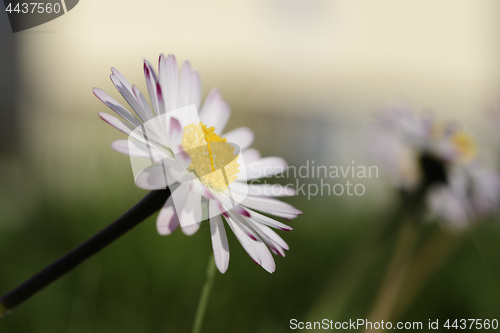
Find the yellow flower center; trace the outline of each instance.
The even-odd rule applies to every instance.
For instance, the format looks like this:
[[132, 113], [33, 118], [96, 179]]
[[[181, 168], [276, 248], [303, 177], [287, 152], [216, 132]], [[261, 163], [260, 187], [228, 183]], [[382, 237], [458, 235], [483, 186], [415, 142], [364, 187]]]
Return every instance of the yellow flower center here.
[[451, 138], [452, 142], [459, 152], [461, 156], [461, 161], [465, 163], [471, 161], [475, 157], [476, 153], [476, 147], [474, 141], [468, 135], [463, 132], [456, 132]]
[[[456, 149], [460, 155], [458, 161], [465, 164], [471, 161], [476, 155], [476, 146], [473, 139], [463, 131], [456, 131], [449, 139], [452, 144]], [[432, 134], [434, 138], [442, 138], [445, 134], [446, 129], [444, 124], [438, 123], [433, 126], [432, 130]]]
[[239, 165], [236, 158], [235, 146], [227, 143], [225, 138], [222, 138], [214, 132], [215, 127], [208, 127], [201, 122], [198, 124], [192, 124], [185, 126], [183, 131], [182, 148], [187, 152], [191, 159], [191, 163], [188, 168], [192, 172], [193, 172], [204, 185], [218, 191], [222, 191], [226, 190], [228, 185], [234, 181], [237, 177]]

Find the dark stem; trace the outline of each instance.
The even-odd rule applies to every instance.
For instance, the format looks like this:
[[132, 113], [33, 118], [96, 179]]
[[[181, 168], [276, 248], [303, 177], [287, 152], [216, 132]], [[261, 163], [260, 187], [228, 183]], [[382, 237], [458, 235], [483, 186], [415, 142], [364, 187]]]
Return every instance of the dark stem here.
[[87, 241], [36, 274], [14, 289], [3, 295], [0, 299], [0, 317], [47, 286], [102, 249], [143, 221], [161, 208], [170, 195], [170, 190], [165, 190], [153, 191], [148, 194], [137, 204], [107, 227]]

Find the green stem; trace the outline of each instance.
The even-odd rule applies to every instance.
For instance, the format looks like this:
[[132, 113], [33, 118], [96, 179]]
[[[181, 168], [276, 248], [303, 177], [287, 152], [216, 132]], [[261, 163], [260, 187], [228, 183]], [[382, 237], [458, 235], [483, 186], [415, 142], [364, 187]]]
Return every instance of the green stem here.
[[[371, 312], [368, 318], [371, 322], [384, 320], [389, 321], [393, 319], [394, 309], [408, 272], [418, 230], [413, 223], [407, 223], [402, 230], [391, 261], [388, 267], [386, 275], [374, 304]], [[365, 330], [365, 332], [371, 332], [371, 330]]]
[[200, 333], [203, 323], [204, 318], [213, 285], [215, 280], [216, 272], [216, 267], [213, 255], [211, 255], [208, 262], [207, 271], [207, 277], [202, 290], [195, 317], [193, 326], [192, 333]]
[[461, 243], [463, 236], [449, 235], [438, 230], [422, 247], [413, 259], [408, 275], [407, 287], [399, 302], [396, 306], [397, 310], [395, 314], [395, 318], [399, 318], [411, 304], [414, 299], [429, 280], [429, 279], [447, 260]]

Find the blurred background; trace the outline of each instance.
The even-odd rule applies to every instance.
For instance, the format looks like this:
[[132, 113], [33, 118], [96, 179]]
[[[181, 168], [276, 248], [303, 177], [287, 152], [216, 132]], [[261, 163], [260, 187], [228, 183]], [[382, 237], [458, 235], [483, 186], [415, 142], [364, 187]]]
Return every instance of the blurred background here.
[[[367, 154], [367, 132], [373, 121], [373, 112], [390, 100], [403, 99], [420, 109], [434, 111], [440, 118], [457, 120], [478, 140], [487, 159], [495, 162], [499, 140], [487, 112], [500, 98], [500, 3], [494, 0], [423, 0], [418, 2], [350, 0], [159, 1], [85, 0], [59, 19], [13, 35], [3, 12], [0, 28], [0, 294], [9, 290], [110, 223], [146, 194], [134, 185], [128, 157], [111, 151], [110, 142], [126, 137], [97, 118], [100, 111], [110, 112], [91, 92], [97, 86], [124, 103], [109, 79], [110, 67], [115, 67], [145, 93], [142, 58], [156, 64], [160, 53], [175, 54], [179, 61], [188, 60], [201, 74], [204, 96], [217, 85], [233, 110], [227, 129], [249, 125], [256, 133], [255, 147], [265, 155], [280, 155], [297, 168], [312, 160], [318, 165], [375, 165]], [[204, 327], [204, 332], [289, 332], [289, 319], [318, 321], [324, 318], [343, 320], [368, 317], [390, 259], [392, 241], [381, 242], [370, 236], [395, 208], [396, 200], [380, 169], [380, 177], [364, 180], [366, 195], [297, 197], [286, 200], [305, 212], [303, 216], [291, 222], [294, 232], [280, 232], [291, 247], [286, 258], [277, 258], [277, 270], [272, 276], [253, 263], [229, 231], [231, 256], [228, 273], [217, 276]], [[156, 233], [155, 216], [0, 320], [0, 332], [184, 332], [190, 330], [211, 250], [208, 224], [190, 238], [178, 231], [165, 238]], [[402, 287], [402, 299], [411, 298], [398, 312], [398, 319], [424, 321], [440, 318], [496, 318], [500, 296], [499, 225], [495, 219], [461, 237], [443, 234], [429, 255], [434, 257], [442, 244], [458, 244], [420, 288], [409, 279]]]

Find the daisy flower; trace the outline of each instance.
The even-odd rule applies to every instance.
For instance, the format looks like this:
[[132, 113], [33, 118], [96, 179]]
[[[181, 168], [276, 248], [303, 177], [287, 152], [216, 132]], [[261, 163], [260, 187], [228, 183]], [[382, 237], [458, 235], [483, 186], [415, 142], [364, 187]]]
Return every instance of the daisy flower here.
[[417, 115], [404, 105], [396, 105], [377, 117], [377, 126], [373, 148], [392, 185], [406, 193], [423, 193], [422, 200], [428, 208], [428, 216], [444, 222], [444, 227], [452, 229], [463, 229], [475, 221], [496, 209], [500, 194], [500, 179], [498, 174], [483, 164], [478, 158], [474, 141], [456, 124], [439, 122], [430, 115]]
[[255, 136], [249, 128], [242, 127], [223, 134], [224, 129], [230, 115], [230, 108], [217, 89], [213, 89], [201, 104], [201, 82], [198, 74], [186, 60], [179, 73], [176, 57], [160, 55], [157, 75], [148, 61], [144, 60], [144, 74], [151, 104], [135, 85], [130, 84], [118, 70], [112, 68], [110, 79], [133, 111], [130, 111], [100, 89], [94, 87], [94, 94], [118, 115], [121, 119], [106, 113], [98, 113], [103, 120], [129, 136], [128, 140], [119, 140], [112, 143], [112, 148], [116, 151], [130, 156], [136, 185], [141, 188], [149, 190], [170, 189], [172, 193], [157, 217], [157, 230], [162, 235], [169, 235], [179, 226], [186, 235], [195, 234], [203, 220], [209, 220], [215, 262], [221, 274], [227, 270], [229, 262], [229, 248], [224, 224], [228, 225], [251, 258], [269, 272], [275, 271], [275, 263], [270, 251], [281, 256], [289, 249], [288, 245], [272, 228], [283, 230], [293, 230], [288, 226], [267, 215], [290, 219], [297, 217], [301, 212], [292, 206], [275, 198], [281, 196], [290, 196], [296, 194], [293, 190], [283, 187], [276, 191], [277, 185], [259, 185], [246, 183], [260, 178], [272, 176], [285, 170], [288, 164], [280, 157], [262, 157], [257, 150], [249, 148]]
[[500, 191], [500, 179], [498, 174], [477, 161], [474, 161], [469, 164], [454, 168], [450, 171], [449, 180], [447, 186], [438, 186], [429, 194], [427, 203], [434, 217], [443, 219], [448, 223], [444, 226], [455, 230], [461, 230], [467, 228], [471, 222], [475, 222], [497, 210], [499, 201]]

